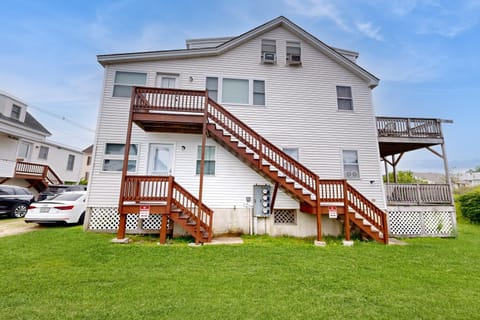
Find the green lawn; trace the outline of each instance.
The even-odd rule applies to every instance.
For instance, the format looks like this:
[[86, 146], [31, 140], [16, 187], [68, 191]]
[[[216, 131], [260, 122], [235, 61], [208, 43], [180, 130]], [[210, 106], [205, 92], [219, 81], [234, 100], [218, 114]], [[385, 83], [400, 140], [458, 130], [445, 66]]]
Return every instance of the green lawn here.
[[409, 246], [386, 246], [375, 243], [355, 243], [355, 247], [344, 247], [332, 239], [325, 248], [313, 246], [312, 241], [288, 238], [246, 237], [244, 245], [188, 247], [185, 241], [178, 240], [167, 246], [157, 246], [154, 240], [137, 238], [135, 243], [127, 245], [111, 245], [112, 235], [84, 233], [80, 227], [66, 228], [60, 227], [48, 228], [22, 235], [0, 238], [0, 319], [284, 319], [470, 319], [480, 317], [480, 227], [460, 223], [458, 239], [421, 239], [407, 240]]

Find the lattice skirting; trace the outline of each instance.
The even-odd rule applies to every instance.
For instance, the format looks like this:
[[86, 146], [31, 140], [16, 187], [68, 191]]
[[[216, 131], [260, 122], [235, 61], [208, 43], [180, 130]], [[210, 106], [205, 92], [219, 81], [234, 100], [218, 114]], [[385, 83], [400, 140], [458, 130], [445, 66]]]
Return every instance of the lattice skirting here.
[[454, 206], [430, 207], [388, 207], [388, 219], [389, 233], [391, 236], [402, 237], [450, 237], [456, 235], [456, 215]]
[[[116, 232], [118, 228], [119, 218], [117, 207], [95, 207], [89, 208], [90, 212], [89, 229], [93, 231]], [[138, 215], [132, 214], [128, 214], [126, 228], [128, 233], [158, 233], [161, 226], [161, 215], [152, 215], [147, 219], [138, 221]]]

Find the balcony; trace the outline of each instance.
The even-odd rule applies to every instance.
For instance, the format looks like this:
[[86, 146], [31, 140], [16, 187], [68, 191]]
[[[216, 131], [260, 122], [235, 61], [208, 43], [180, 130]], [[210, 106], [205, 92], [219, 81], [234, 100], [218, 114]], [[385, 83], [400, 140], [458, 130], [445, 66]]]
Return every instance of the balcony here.
[[397, 206], [398, 205], [412, 206], [445, 205], [452, 205], [453, 203], [449, 184], [396, 184], [386, 183], [385, 186], [387, 205]]

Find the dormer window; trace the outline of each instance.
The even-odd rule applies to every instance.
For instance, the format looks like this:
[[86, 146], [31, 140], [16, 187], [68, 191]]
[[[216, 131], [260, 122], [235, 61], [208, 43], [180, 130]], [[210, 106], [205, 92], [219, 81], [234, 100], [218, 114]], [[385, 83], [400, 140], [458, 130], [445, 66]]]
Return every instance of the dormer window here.
[[287, 41], [286, 46], [286, 60], [288, 65], [301, 65], [302, 61], [301, 56], [301, 46], [300, 42]]
[[261, 53], [262, 63], [265, 64], [272, 64], [276, 63], [276, 41], [274, 40], [262, 39], [262, 44]]
[[13, 105], [12, 107], [11, 114], [11, 118], [18, 120], [20, 120], [21, 111], [21, 107], [16, 105]]

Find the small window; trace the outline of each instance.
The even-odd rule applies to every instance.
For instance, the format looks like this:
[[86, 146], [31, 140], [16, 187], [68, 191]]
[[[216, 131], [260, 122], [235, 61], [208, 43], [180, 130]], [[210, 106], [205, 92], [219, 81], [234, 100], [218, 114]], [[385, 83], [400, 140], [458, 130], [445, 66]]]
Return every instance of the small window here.
[[88, 156], [87, 159], [86, 164], [88, 167], [91, 163], [91, 156]]
[[21, 111], [21, 107], [14, 104], [13, 106], [12, 104], [11, 117], [12, 118], [18, 120], [20, 119]]
[[48, 156], [49, 148], [45, 146], [40, 146], [38, 157], [40, 159], [47, 160], [48, 158]]
[[347, 86], [337, 86], [336, 89], [337, 92], [338, 110], [353, 110], [353, 101], [351, 87]]
[[29, 158], [32, 147], [32, 144], [27, 142], [22, 141], [20, 144], [19, 148], [18, 157], [20, 158], [27, 159]]
[[156, 87], [163, 88], [168, 88], [172, 89], [176, 88], [177, 80], [178, 77], [174, 75], [166, 74], [157, 74], [156, 85]]
[[206, 89], [208, 90], [208, 94], [211, 99], [215, 101], [218, 101], [218, 78], [214, 77], [207, 77], [206, 80]]
[[146, 86], [146, 73], [125, 72], [117, 71], [115, 75], [115, 81], [113, 91], [113, 97], [131, 97], [132, 86]]
[[249, 104], [249, 80], [223, 78], [223, 84], [222, 82], [223, 87], [222, 92], [222, 103], [228, 103]]
[[[215, 146], [205, 146], [205, 155], [204, 170], [204, 174], [207, 175], [214, 175], [215, 173]], [[196, 175], [200, 174], [201, 156], [202, 150], [202, 146], [198, 146], [197, 152], [197, 156]]]
[[283, 151], [287, 154], [294, 159], [298, 161], [299, 159], [299, 149], [297, 148], [283, 148]]
[[256, 105], [265, 105], [265, 82], [260, 80], [254, 80], [253, 83], [253, 104]]
[[343, 150], [343, 161], [344, 177], [347, 179], [359, 179], [360, 177], [358, 155], [357, 151], [353, 150]]
[[286, 46], [286, 59], [288, 64], [292, 65], [296, 65], [301, 64], [301, 46], [300, 42], [287, 41]]
[[277, 41], [273, 40], [262, 39], [261, 48], [261, 52], [262, 62], [265, 63], [275, 63], [276, 61], [276, 42]]
[[75, 159], [75, 156], [70, 154], [69, 156], [68, 154], [68, 158], [66, 170], [69, 171], [73, 171]]
[[[125, 144], [117, 143], [106, 143], [105, 148], [105, 157], [103, 161], [102, 171], [108, 171], [121, 172], [123, 169], [123, 160], [125, 149]], [[129, 157], [127, 171], [130, 172], [135, 172], [137, 163], [138, 151], [138, 144], [131, 144], [130, 147]]]

